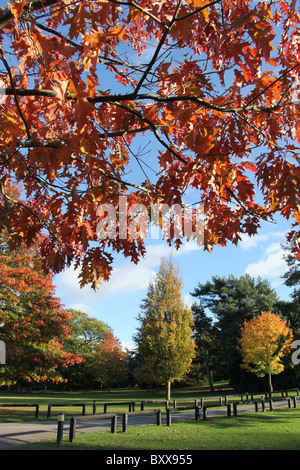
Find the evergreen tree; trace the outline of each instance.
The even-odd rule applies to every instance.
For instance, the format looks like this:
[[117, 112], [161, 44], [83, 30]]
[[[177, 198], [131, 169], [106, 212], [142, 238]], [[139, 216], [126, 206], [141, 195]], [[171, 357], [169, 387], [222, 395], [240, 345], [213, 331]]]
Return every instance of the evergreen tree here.
[[[240, 366], [241, 358], [236, 349], [237, 343], [237, 339], [244, 321], [250, 319], [262, 311], [271, 311], [275, 312], [278, 301], [278, 297], [267, 281], [260, 278], [256, 279], [246, 274], [238, 279], [232, 275], [225, 277], [221, 277], [215, 276], [209, 281], [204, 284], [199, 283], [197, 288], [191, 294], [198, 299], [201, 306], [213, 316], [214, 320], [214, 342], [219, 345], [218, 355], [215, 358], [215, 366], [223, 370], [223, 378], [229, 378], [232, 385], [241, 389], [248, 386], [250, 378], [248, 373], [241, 371]], [[195, 328], [195, 334], [199, 333]]]
[[[204, 365], [208, 382], [211, 391], [214, 391], [213, 381], [211, 371], [211, 359], [213, 354], [212, 351], [214, 347], [216, 338], [214, 332], [213, 319], [206, 314], [204, 309], [201, 304], [194, 303], [191, 308], [193, 312], [194, 318], [194, 333], [195, 341], [197, 348], [196, 361], [200, 363], [204, 363]], [[213, 368], [216, 370], [216, 367]]]
[[286, 285], [294, 288], [297, 294], [299, 290], [300, 280], [300, 259], [297, 254], [292, 251], [292, 247], [289, 243], [283, 247], [286, 253], [284, 256], [284, 258], [288, 266], [288, 270], [283, 276]]
[[134, 338], [145, 367], [150, 371], [156, 382], [167, 386], [167, 400], [171, 400], [171, 383], [182, 378], [189, 371], [195, 352], [195, 344], [192, 336], [193, 318], [192, 313], [185, 305], [181, 296], [182, 282], [178, 274], [178, 269], [175, 269], [172, 259], [168, 261], [162, 259], [160, 267], [153, 283], [150, 283], [146, 297], [143, 301], [141, 307], [142, 314], [138, 317], [140, 324], [138, 331]]
[[[282, 316], [288, 319], [288, 323], [293, 332], [295, 341], [300, 340], [300, 259], [294, 251], [291, 244], [288, 244], [283, 247], [285, 251], [284, 258], [287, 264], [288, 269], [283, 276], [285, 284], [292, 289], [290, 296], [291, 300], [281, 300], [279, 306]], [[300, 377], [300, 364], [294, 364], [292, 365], [290, 360], [285, 372], [289, 374], [289, 386], [298, 386]]]

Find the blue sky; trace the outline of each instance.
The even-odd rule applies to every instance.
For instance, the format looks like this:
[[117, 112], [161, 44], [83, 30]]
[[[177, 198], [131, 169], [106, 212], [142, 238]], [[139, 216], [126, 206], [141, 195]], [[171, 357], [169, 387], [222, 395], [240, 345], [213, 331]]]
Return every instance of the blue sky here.
[[261, 277], [268, 280], [281, 299], [288, 299], [291, 291], [284, 285], [281, 277], [286, 270], [286, 264], [283, 258], [283, 251], [281, 246], [285, 241], [285, 234], [289, 229], [289, 224], [281, 219], [277, 224], [264, 223], [258, 235], [251, 237], [244, 237], [237, 248], [231, 244], [226, 247], [216, 247], [212, 254], [204, 251], [203, 247], [199, 247], [192, 241], [184, 243], [180, 250], [171, 249], [164, 240], [146, 240], [147, 253], [137, 266], [118, 254], [115, 259], [114, 268], [110, 281], [100, 286], [97, 292], [88, 287], [80, 289], [77, 278], [77, 274], [71, 267], [55, 277], [56, 293], [61, 299], [66, 308], [77, 308], [106, 323], [112, 328], [115, 336], [127, 347], [133, 346], [132, 337], [139, 325], [136, 319], [140, 311], [140, 304], [146, 294], [149, 284], [157, 272], [162, 257], [173, 255], [175, 261], [178, 265], [183, 283], [182, 295], [187, 304], [191, 305], [194, 300], [190, 294], [198, 284], [211, 280], [212, 275], [227, 276], [231, 274], [237, 277], [247, 273], [254, 277]]

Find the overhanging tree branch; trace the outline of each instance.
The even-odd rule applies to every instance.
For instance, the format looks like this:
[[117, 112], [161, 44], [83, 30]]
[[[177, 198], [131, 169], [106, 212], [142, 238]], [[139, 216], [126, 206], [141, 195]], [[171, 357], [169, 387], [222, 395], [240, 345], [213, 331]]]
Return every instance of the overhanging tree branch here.
[[[148, 100], [166, 104], [168, 103], [190, 101], [195, 103], [202, 107], [223, 113], [234, 113], [244, 111], [251, 111], [267, 113], [271, 113], [282, 107], [295, 104], [292, 102], [286, 102], [269, 106], [260, 106], [248, 104], [241, 106], [219, 106], [214, 104], [207, 100], [202, 99], [194, 95], [179, 95], [163, 96], [155, 94], [137, 94], [133, 93], [114, 95], [107, 94], [99, 95], [93, 97], [87, 96], [87, 101], [92, 104], [107, 103], [118, 103], [128, 101], [143, 101]], [[15, 91], [17, 96], [41, 96], [55, 98], [57, 94], [56, 90], [38, 89], [23, 89], [1, 88], [0, 86], [0, 95], [13, 95]], [[75, 101], [77, 100], [76, 95], [67, 92], [66, 99]]]
[[[60, 2], [58, 1], [60, 0], [32, 0], [34, 1], [29, 1], [27, 5], [24, 6], [24, 12], [40, 10], [53, 5]], [[0, 29], [6, 27], [9, 23], [13, 21], [14, 17], [14, 16], [10, 9], [8, 9], [1, 15], [0, 16]]]

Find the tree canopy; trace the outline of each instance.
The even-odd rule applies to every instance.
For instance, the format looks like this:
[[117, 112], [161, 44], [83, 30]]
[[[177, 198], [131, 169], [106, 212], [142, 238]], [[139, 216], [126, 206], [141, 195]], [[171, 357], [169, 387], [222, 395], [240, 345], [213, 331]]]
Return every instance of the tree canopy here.
[[248, 321], [245, 321], [241, 330], [241, 335], [238, 341], [238, 347], [243, 357], [242, 365], [241, 366], [260, 377], [268, 376], [269, 382], [269, 389], [273, 392], [272, 380], [271, 378], [272, 374], [279, 374], [285, 369], [281, 359], [291, 350], [293, 338], [292, 330], [287, 326], [286, 321], [271, 312], [263, 312]]
[[[184, 205], [186, 192], [191, 188], [196, 195], [193, 201], [202, 205], [205, 216], [204, 248], [210, 250], [229, 241], [237, 243], [241, 234], [255, 234], [264, 220], [271, 221], [278, 214], [290, 221], [289, 240], [294, 242], [294, 250], [298, 253], [299, 195], [299, 143], [300, 139], [299, 110], [299, 8], [296, 0], [251, 1], [247, 0], [32, 0], [11, 0], [0, 12], [0, 82], [1, 104], [0, 140], [0, 185], [1, 199], [0, 228], [7, 227], [13, 244], [31, 243], [41, 231], [47, 235], [41, 241], [40, 251], [53, 271], [58, 272], [73, 262], [80, 267], [81, 284], [91, 283], [95, 288], [99, 281], [109, 279], [114, 252], [121, 252], [136, 262], [145, 252], [144, 240], [121, 236], [117, 220], [115, 238], [99, 239], [96, 228], [100, 217], [97, 208], [107, 203], [121, 212], [119, 196], [126, 196], [125, 216], [135, 217], [130, 210], [134, 204], [142, 204], [148, 214], [153, 205]], [[11, 184], [21, 184], [21, 197], [12, 196], [9, 190]], [[180, 244], [172, 225], [169, 238]]]
[[121, 342], [110, 332], [105, 335], [105, 336], [102, 342], [98, 346], [94, 352], [93, 357], [92, 374], [96, 382], [100, 382], [102, 386], [106, 386], [110, 391], [110, 387], [116, 384], [124, 382], [127, 378], [128, 374], [126, 366], [126, 354], [122, 348]]
[[189, 371], [195, 352], [195, 345], [192, 335], [193, 320], [192, 313], [184, 303], [181, 297], [182, 282], [174, 265], [172, 259], [167, 261], [162, 259], [159, 270], [153, 282], [149, 286], [147, 294], [141, 306], [141, 313], [138, 318], [140, 325], [135, 338], [141, 358], [149, 377], [158, 384], [167, 385], [167, 399], [170, 400], [170, 389], [171, 383], [183, 377]]
[[63, 348], [63, 342], [70, 336], [71, 330], [68, 324], [71, 319], [71, 314], [64, 310], [59, 299], [55, 295], [55, 290], [51, 273], [46, 273], [43, 266], [43, 261], [33, 248], [20, 247], [18, 251], [10, 253], [5, 248], [6, 244], [2, 238], [0, 254], [0, 338], [6, 345], [6, 364], [4, 372], [1, 376], [2, 383], [19, 387], [23, 384], [27, 385], [39, 382], [46, 383], [51, 381], [55, 383], [65, 381], [62, 371], [72, 365], [81, 363], [83, 359], [79, 356], [78, 351], [68, 351]]

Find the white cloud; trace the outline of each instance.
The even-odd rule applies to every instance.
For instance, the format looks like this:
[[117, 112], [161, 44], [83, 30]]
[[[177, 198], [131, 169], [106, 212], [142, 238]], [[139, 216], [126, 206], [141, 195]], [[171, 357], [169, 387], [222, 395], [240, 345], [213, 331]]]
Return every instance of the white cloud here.
[[156, 273], [162, 257], [168, 257], [172, 255], [175, 258], [194, 251], [200, 249], [195, 242], [191, 241], [183, 244], [179, 250], [170, 247], [165, 243], [156, 244], [148, 246], [145, 258], [141, 259], [137, 265], [127, 260], [121, 263], [113, 269], [110, 279], [107, 283], [103, 283], [95, 293], [89, 286], [82, 288], [79, 287], [78, 278], [77, 278], [79, 271], [76, 271], [71, 267], [67, 269], [57, 277], [57, 283], [64, 294], [63, 297], [70, 299], [76, 304], [84, 304], [87, 302], [98, 300], [104, 297], [135, 292], [136, 291], [146, 289]]
[[136, 350], [136, 345], [132, 342], [128, 341], [130, 342], [121, 341], [122, 348], [125, 352], [127, 349], [128, 351], [132, 351]]
[[99, 292], [103, 295], [111, 295], [123, 293], [136, 291], [137, 290], [144, 289], [149, 283], [155, 274], [155, 272], [150, 266], [144, 265], [142, 260], [138, 265], [124, 263], [124, 264], [114, 270], [108, 283], [103, 284], [100, 288]]
[[270, 232], [262, 234], [255, 235], [251, 237], [243, 234], [241, 237], [242, 240], [239, 246], [244, 250], [248, 250], [262, 246], [263, 246], [264, 243], [269, 242], [272, 240], [281, 240], [281, 242], [283, 242], [285, 238], [285, 233], [280, 231], [276, 231], [274, 232]]
[[282, 276], [286, 272], [287, 266], [284, 257], [284, 251], [281, 245], [285, 240], [285, 233], [280, 231], [275, 231], [257, 235], [253, 237], [243, 237], [241, 247], [244, 250], [253, 250], [254, 256], [258, 254], [258, 260], [251, 263], [246, 267], [245, 272], [246, 273], [253, 277], [261, 277], [269, 280], [273, 288], [283, 284]]
[[283, 282], [275, 281], [278, 279], [285, 273], [286, 269], [286, 263], [283, 257], [283, 250], [279, 244], [273, 243], [266, 249], [262, 258], [256, 262], [252, 263], [248, 265], [245, 271], [247, 273], [253, 277], [257, 277], [268, 278], [274, 280], [277, 285]]
[[88, 305], [81, 303], [74, 303], [76, 304], [69, 305], [68, 308], [81, 311], [82, 312], [88, 313], [90, 308]]
[[195, 301], [189, 293], [188, 293], [183, 297], [183, 301], [189, 309], [192, 305]]

